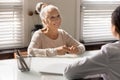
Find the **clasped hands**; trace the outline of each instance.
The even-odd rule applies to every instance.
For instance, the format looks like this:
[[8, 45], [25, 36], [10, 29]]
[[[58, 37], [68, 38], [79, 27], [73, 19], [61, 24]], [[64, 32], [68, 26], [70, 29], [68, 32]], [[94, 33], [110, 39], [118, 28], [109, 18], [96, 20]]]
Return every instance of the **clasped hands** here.
[[58, 55], [64, 55], [65, 53], [76, 54], [77, 54], [78, 51], [79, 53], [79, 48], [78, 50], [77, 46], [74, 46], [68, 47], [65, 45], [63, 46], [61, 46], [56, 48], [57, 50]]

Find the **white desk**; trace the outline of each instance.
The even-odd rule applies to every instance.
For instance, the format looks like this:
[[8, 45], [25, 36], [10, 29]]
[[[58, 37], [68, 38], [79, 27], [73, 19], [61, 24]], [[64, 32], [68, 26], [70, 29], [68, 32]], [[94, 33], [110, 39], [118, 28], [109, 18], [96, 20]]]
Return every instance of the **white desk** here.
[[[57, 62], [60, 63], [58, 62], [63, 62], [63, 61], [68, 63], [74, 61], [76, 58], [69, 58], [59, 57], [61, 58], [57, 57], [49, 58], [45, 57], [47, 58], [43, 57], [45, 58], [35, 57], [37, 58], [32, 58], [31, 66], [31, 70], [28, 72], [23, 72], [19, 71], [17, 65], [17, 61], [16, 59], [2, 60], [0, 62], [0, 80], [64, 80], [66, 79], [62, 76], [56, 75], [43, 75], [39, 73], [39, 70], [46, 66], [47, 63], [47, 65], [49, 64]], [[84, 56], [88, 56], [88, 57], [93, 55], [97, 53], [97, 51], [88, 51], [90, 52], [85, 52], [84, 54], [79, 57], [79, 58]], [[77, 58], [78, 59], [78, 56]]]

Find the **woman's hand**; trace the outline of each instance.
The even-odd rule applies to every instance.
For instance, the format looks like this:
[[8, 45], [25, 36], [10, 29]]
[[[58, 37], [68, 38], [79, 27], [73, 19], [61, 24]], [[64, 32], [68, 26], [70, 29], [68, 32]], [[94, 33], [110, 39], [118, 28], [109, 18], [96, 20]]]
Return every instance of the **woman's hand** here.
[[73, 46], [69, 47], [69, 53], [76, 54], [79, 52], [79, 48], [78, 50], [77, 46]]
[[70, 51], [68, 47], [65, 45], [63, 46], [61, 46], [56, 48], [58, 55], [63, 55], [68, 52]]
[[61, 46], [56, 48], [57, 50], [58, 55], [65, 55], [65, 53], [76, 54], [79, 52], [79, 48], [78, 50], [77, 46], [74, 46], [68, 47], [65, 45], [63, 46]]

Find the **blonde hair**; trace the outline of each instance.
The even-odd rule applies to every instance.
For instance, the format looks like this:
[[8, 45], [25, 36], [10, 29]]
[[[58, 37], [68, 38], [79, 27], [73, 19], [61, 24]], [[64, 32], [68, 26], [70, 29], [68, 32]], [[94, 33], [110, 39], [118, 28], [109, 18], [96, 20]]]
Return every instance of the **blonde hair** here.
[[52, 5], [49, 5], [45, 7], [41, 10], [40, 15], [41, 19], [45, 19], [46, 14], [48, 10], [53, 9], [59, 10], [58, 9], [57, 7]]
[[36, 8], [37, 9], [35, 9], [38, 14], [40, 13], [41, 8], [43, 4], [43, 2], [39, 2], [41, 3], [37, 3]]
[[45, 19], [46, 14], [48, 10], [53, 9], [55, 9], [59, 11], [59, 10], [56, 6], [52, 5], [49, 5], [45, 3], [41, 2], [39, 2], [38, 4], [37, 2], [36, 9], [37, 13], [39, 13], [39, 15], [41, 19], [41, 20]]

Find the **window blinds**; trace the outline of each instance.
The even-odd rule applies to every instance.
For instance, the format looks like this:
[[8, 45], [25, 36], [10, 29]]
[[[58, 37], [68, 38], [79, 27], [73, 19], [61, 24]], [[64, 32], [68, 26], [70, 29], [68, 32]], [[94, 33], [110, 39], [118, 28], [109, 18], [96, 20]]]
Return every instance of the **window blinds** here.
[[22, 0], [0, 0], [0, 49], [4, 49], [17, 48], [22, 46], [23, 44], [24, 36], [23, 29], [24, 31], [23, 26], [23, 4], [22, 6], [23, 2]]
[[82, 12], [81, 10], [82, 17], [81, 15], [82, 27], [82, 40], [85, 42], [90, 42], [105, 41], [114, 40], [113, 35], [112, 37], [111, 26], [111, 14], [116, 7], [120, 4], [120, 1], [118, 0], [83, 0], [81, 6], [82, 4], [81, 8]]

